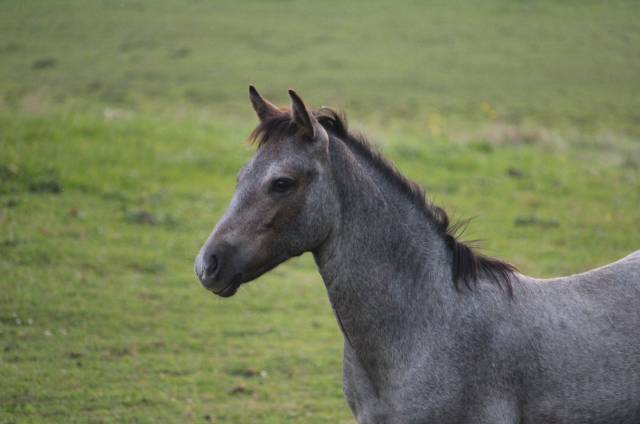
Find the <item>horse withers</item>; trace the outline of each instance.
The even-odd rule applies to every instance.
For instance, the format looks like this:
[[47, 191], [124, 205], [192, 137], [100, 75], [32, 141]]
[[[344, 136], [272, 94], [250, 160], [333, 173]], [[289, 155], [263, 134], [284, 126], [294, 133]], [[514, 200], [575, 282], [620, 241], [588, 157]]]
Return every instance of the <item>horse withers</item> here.
[[458, 239], [445, 211], [426, 200], [423, 190], [400, 174], [360, 136], [348, 131], [345, 120], [328, 107], [311, 112], [296, 93], [290, 90], [291, 109], [281, 109], [266, 100], [251, 86], [249, 96], [260, 121], [251, 138], [258, 143], [257, 153], [239, 173], [237, 189], [228, 209], [199, 252], [195, 264], [196, 274], [205, 287], [220, 296], [231, 297], [240, 287], [292, 257], [312, 251], [344, 336], [344, 393], [359, 423], [591, 423], [640, 424], [640, 250], [612, 264], [579, 275], [543, 280], [521, 275], [511, 264], [479, 254]]

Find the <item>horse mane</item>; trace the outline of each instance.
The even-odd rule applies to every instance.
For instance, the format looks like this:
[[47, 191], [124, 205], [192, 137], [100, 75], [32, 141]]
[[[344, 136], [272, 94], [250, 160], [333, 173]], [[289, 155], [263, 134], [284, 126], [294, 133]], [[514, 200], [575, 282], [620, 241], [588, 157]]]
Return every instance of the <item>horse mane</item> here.
[[[452, 276], [456, 289], [460, 290], [463, 285], [471, 290], [481, 275], [512, 294], [511, 276], [517, 269], [514, 265], [478, 252], [471, 246], [459, 239], [468, 221], [452, 223], [444, 209], [432, 203], [427, 197], [423, 188], [407, 178], [374, 147], [369, 142], [364, 135], [358, 132], [349, 131], [346, 117], [329, 108], [324, 107], [312, 112], [322, 127], [330, 134], [346, 143], [349, 147], [364, 157], [385, 176], [419, 208], [424, 211], [429, 221], [433, 223], [438, 233], [443, 239], [452, 256]], [[283, 109], [283, 113], [267, 118], [258, 125], [251, 134], [249, 140], [258, 144], [258, 148], [269, 141], [296, 135], [299, 129], [287, 110]]]

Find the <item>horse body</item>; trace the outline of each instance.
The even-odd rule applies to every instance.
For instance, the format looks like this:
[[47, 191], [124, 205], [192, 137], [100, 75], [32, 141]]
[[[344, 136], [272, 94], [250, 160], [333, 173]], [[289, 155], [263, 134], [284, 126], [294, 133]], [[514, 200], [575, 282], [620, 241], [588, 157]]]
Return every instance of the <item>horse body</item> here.
[[[437, 322], [429, 312], [418, 310], [408, 329], [395, 332], [399, 348], [386, 353], [387, 361], [370, 345], [378, 326], [359, 333], [343, 323], [351, 341], [345, 343], [344, 370], [345, 394], [360, 423], [388, 422], [409, 423], [441, 422], [454, 423], [640, 423], [640, 341], [637, 328], [627, 322], [640, 322], [640, 312], [637, 307], [640, 296], [640, 282], [629, 277], [640, 274], [640, 251], [623, 260], [591, 272], [575, 276], [543, 281], [520, 275], [514, 275], [514, 299], [508, 300], [492, 285], [488, 284], [458, 303], [458, 313], [442, 314]], [[357, 347], [362, 343], [369, 343], [365, 348]]]
[[[640, 307], [640, 250], [621, 260], [582, 274], [547, 280], [523, 278], [522, 301], [515, 301], [519, 306], [521, 331], [529, 332], [532, 352], [523, 352], [524, 366], [526, 371], [523, 390], [526, 395], [523, 416], [538, 417], [534, 422], [617, 423], [640, 423]], [[538, 362], [535, 366], [531, 366], [532, 361]]]
[[251, 100], [262, 123], [254, 134], [261, 140], [257, 154], [240, 174], [238, 189], [229, 209], [218, 224], [196, 259], [196, 273], [207, 288], [222, 296], [232, 296], [239, 287], [292, 256], [312, 251], [345, 339], [344, 358], [344, 393], [359, 423], [640, 423], [640, 251], [614, 263], [583, 274], [542, 281], [520, 274], [506, 263], [477, 254], [453, 236], [445, 213], [425, 200], [420, 190], [394, 170], [362, 140], [347, 132], [342, 120], [331, 112], [310, 113], [294, 92], [291, 112], [278, 109], [251, 90]]
[[342, 223], [338, 232], [316, 252], [316, 261], [345, 334], [344, 377], [345, 394], [359, 422], [536, 423], [640, 423], [640, 251], [603, 268], [568, 277], [540, 281], [514, 272], [511, 277], [512, 296], [486, 278], [479, 278], [476, 290], [457, 290], [452, 281], [450, 255], [417, 206], [402, 200], [403, 193], [386, 189], [386, 176], [374, 167], [368, 169], [365, 161], [344, 145], [334, 145], [335, 180], [346, 187], [337, 190], [343, 194]]

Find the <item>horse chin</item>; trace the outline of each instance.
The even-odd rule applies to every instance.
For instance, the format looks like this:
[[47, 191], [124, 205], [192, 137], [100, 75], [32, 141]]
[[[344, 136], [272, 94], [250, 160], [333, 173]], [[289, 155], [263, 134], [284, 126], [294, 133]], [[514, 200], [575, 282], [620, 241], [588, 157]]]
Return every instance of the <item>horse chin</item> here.
[[248, 283], [256, 279], [265, 273], [271, 270], [289, 258], [285, 256], [279, 256], [258, 267], [253, 271], [235, 274], [228, 285], [220, 291], [213, 291], [213, 293], [221, 297], [226, 298], [234, 296], [242, 284]]

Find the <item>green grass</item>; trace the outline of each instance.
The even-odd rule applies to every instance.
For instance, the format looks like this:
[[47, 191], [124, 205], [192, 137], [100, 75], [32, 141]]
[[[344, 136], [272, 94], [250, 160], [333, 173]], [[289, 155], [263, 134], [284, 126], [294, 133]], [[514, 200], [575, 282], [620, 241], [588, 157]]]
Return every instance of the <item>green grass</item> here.
[[640, 64], [640, 3], [633, 1], [532, 1], [522, 0], [405, 2], [391, 7], [387, 2], [289, 1], [266, 2], [142, 0], [128, 2], [64, 0], [42, 1], [27, 0], [0, 4], [1, 41], [0, 86], [6, 107], [43, 111], [65, 108], [80, 110], [108, 105], [137, 110], [183, 112], [197, 110], [214, 119], [224, 115], [248, 117], [245, 92], [250, 81], [280, 102], [286, 100], [286, 89], [293, 86], [315, 103], [340, 106], [359, 116], [368, 116], [368, 123], [398, 118], [418, 124], [433, 114], [441, 114], [456, 122], [483, 120], [482, 102], [488, 103], [500, 118], [516, 122], [531, 120], [548, 125], [603, 128], [640, 134], [640, 79], [636, 77]]
[[330, 104], [348, 111], [356, 126], [365, 129], [406, 174], [426, 187], [431, 197], [459, 217], [476, 216], [465, 237], [484, 240], [485, 251], [515, 262], [525, 273], [546, 276], [576, 272], [604, 264], [640, 247], [640, 96], [639, 8], [636, 2], [407, 2], [392, 9], [382, 3], [270, 2], [76, 2], [60, 1], [0, 2], [0, 361], [0, 422], [301, 422], [320, 423], [353, 422], [341, 392], [341, 338], [320, 279], [308, 255], [290, 262], [244, 287], [230, 301], [216, 298], [201, 288], [192, 271], [194, 257], [233, 193], [236, 171], [253, 152], [244, 142], [255, 121], [247, 100], [247, 84], [254, 83], [277, 102], [285, 102], [286, 88], [295, 87], [312, 105]]

